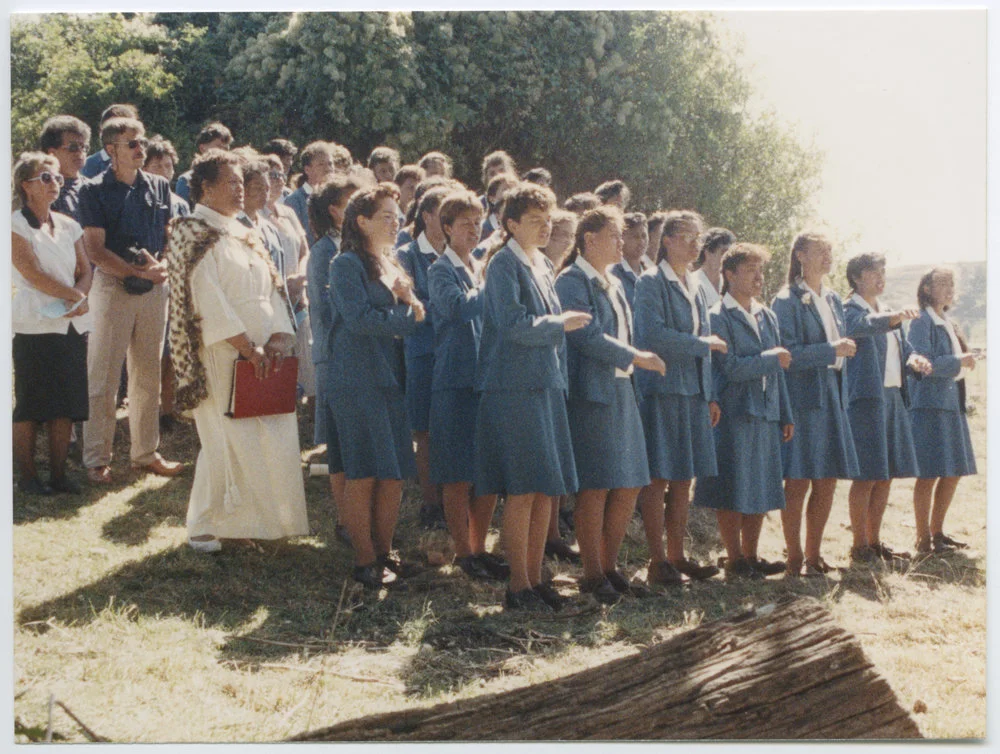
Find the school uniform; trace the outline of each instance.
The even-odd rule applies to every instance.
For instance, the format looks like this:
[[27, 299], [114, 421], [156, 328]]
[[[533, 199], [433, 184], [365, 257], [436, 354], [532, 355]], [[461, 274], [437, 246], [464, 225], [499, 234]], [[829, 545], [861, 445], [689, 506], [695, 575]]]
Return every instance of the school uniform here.
[[636, 274], [628, 262], [624, 260], [611, 266], [610, 270], [621, 283], [630, 308], [634, 310], [635, 298], [635, 288], [638, 276], [651, 267], [645, 256], [640, 258], [640, 272]]
[[782, 446], [785, 479], [853, 478], [858, 472], [857, 458], [847, 412], [848, 401], [846, 377], [843, 371], [847, 358], [836, 356], [832, 341], [847, 336], [841, 300], [837, 294], [824, 286], [821, 292], [813, 291], [802, 281], [782, 289], [771, 304], [779, 323], [782, 343], [792, 354], [792, 362], [786, 373], [786, 380], [796, 423], [794, 438]]
[[683, 285], [666, 260], [642, 274], [636, 283], [635, 302], [635, 346], [656, 353], [666, 362], [666, 376], [643, 370], [636, 377], [651, 477], [655, 479], [683, 480], [716, 475], [716, 456], [708, 403], [714, 400], [711, 370], [710, 346], [700, 338], [710, 335], [710, 324], [706, 305], [689, 276], [687, 289]]
[[[431, 318], [427, 317], [405, 340], [406, 381], [405, 390], [407, 412], [412, 430], [416, 432], [429, 432], [431, 398], [435, 345], [434, 330]], [[396, 252], [398, 261], [413, 281], [413, 292], [428, 310], [429, 304], [428, 269], [439, 259], [439, 255], [430, 243], [425, 233], [421, 233], [416, 240]]]
[[722, 297], [719, 291], [710, 281], [703, 268], [700, 268], [693, 272], [692, 276], [697, 286], [704, 296], [708, 309], [712, 308], [721, 301]]
[[500, 228], [500, 221], [495, 212], [489, 212], [482, 226], [480, 238], [481, 242], [486, 240], [493, 232]]
[[309, 322], [312, 334], [312, 344], [310, 357], [315, 366], [316, 382], [314, 433], [314, 443], [319, 444], [325, 443], [327, 447], [327, 461], [330, 475], [344, 471], [335, 420], [329, 403], [326, 399], [327, 363], [331, 355], [329, 343], [333, 318], [329, 287], [330, 262], [339, 252], [340, 233], [332, 231], [318, 240], [310, 250], [307, 265], [307, 294], [309, 302]]
[[907, 409], [906, 362], [912, 350], [899, 325], [892, 327], [890, 323], [891, 315], [875, 310], [856, 292], [844, 305], [846, 332], [857, 343], [856, 355], [847, 362], [848, 414], [860, 472], [854, 479], [876, 481], [917, 476], [917, 462], [909, 413]]
[[438, 485], [474, 481], [474, 444], [479, 395], [474, 391], [476, 366], [483, 319], [482, 266], [473, 259], [471, 271], [454, 250], [447, 248], [445, 252], [428, 270], [429, 305], [428, 311], [433, 324], [435, 343], [430, 405], [430, 479]]
[[397, 235], [394, 247], [397, 251], [413, 243], [414, 239], [409, 231], [405, 227], [401, 227]]
[[410, 429], [406, 415], [403, 393], [403, 361], [400, 338], [413, 332], [417, 325], [412, 308], [396, 301], [388, 275], [370, 281], [361, 259], [356, 252], [343, 252], [334, 257], [329, 267], [329, 297], [331, 305], [331, 319], [326, 372], [326, 394], [337, 427], [345, 474], [348, 479], [404, 479], [415, 475], [415, 461]]
[[476, 388], [482, 393], [477, 414], [475, 461], [476, 495], [540, 493], [553, 496], [567, 494], [577, 489], [577, 477], [566, 410], [566, 340], [562, 322], [557, 317], [562, 311], [554, 289], [553, 264], [539, 252], [533, 265], [516, 240], [512, 239], [491, 260], [486, 272], [482, 337], [476, 371]]
[[563, 271], [556, 280], [555, 287], [562, 309], [589, 312], [593, 318], [586, 327], [567, 333], [569, 396], [567, 411], [580, 489], [602, 489], [635, 488], [646, 486], [650, 480], [644, 435], [633, 383], [633, 361], [638, 350], [631, 345], [632, 333], [631, 310], [621, 286], [613, 276], [603, 279], [597, 270], [582, 256], [578, 256], [574, 263]]
[[714, 385], [722, 416], [715, 430], [717, 454], [726, 461], [718, 465], [718, 475], [699, 477], [693, 501], [698, 506], [747, 514], [760, 514], [784, 508], [782, 452], [782, 426], [795, 423], [784, 373], [776, 355], [762, 355], [765, 351], [781, 345], [778, 323], [773, 312], [754, 300], [748, 312], [728, 293], [710, 310], [711, 332], [727, 342], [728, 353], [713, 352]]
[[308, 216], [308, 201], [314, 190], [308, 182], [305, 182], [288, 196], [278, 200], [289, 207], [292, 208], [306, 233], [308, 244], [310, 248], [315, 244], [317, 240], [312, 231]]
[[908, 386], [910, 393], [910, 415], [920, 479], [972, 475], [978, 473], [966, 416], [964, 381], [966, 369], [961, 365], [961, 347], [951, 322], [928, 307], [910, 324], [909, 339], [914, 351], [926, 357], [933, 366], [933, 372], [918, 379], [915, 375], [908, 375]]

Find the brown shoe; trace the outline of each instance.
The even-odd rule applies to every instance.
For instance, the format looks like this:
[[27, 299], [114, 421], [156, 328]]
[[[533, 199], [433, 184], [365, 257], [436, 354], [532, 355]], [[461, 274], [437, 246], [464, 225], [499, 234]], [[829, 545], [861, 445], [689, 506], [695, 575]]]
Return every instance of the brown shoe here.
[[98, 467], [87, 468], [87, 477], [89, 482], [93, 484], [106, 485], [112, 483], [112, 476], [110, 466], [98, 466]]
[[689, 577], [694, 580], [705, 580], [713, 577], [720, 572], [719, 568], [710, 564], [702, 565], [692, 560], [686, 558], [678, 561], [670, 563], [677, 571]]
[[656, 563], [651, 563], [648, 570], [647, 580], [650, 585], [673, 586], [677, 586], [685, 584], [689, 582], [689, 578], [680, 572], [672, 565], [666, 561]]
[[180, 462], [176, 462], [168, 461], [157, 455], [151, 463], [140, 465], [133, 464], [133, 468], [140, 471], [166, 477], [173, 477], [179, 475], [184, 469], [184, 464]]

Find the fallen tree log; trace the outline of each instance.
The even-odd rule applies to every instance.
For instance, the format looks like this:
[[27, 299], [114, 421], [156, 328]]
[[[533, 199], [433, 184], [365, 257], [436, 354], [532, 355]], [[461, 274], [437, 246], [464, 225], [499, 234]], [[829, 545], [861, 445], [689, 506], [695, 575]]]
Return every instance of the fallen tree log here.
[[360, 718], [295, 736], [296, 741], [574, 740], [765, 739], [896, 739], [921, 737], [917, 726], [898, 702], [887, 682], [878, 674], [854, 636], [836, 625], [828, 611], [815, 599], [798, 598], [709, 623], [639, 653], [565, 677], [508, 692], [439, 705]]

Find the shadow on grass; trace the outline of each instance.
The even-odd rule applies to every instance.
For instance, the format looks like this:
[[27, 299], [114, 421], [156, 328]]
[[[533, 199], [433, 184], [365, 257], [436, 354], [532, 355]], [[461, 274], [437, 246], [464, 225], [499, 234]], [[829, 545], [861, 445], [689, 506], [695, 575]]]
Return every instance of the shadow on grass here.
[[181, 476], [172, 478], [160, 487], [142, 490], [128, 501], [128, 510], [104, 523], [102, 527], [102, 537], [112, 542], [129, 546], [138, 546], [147, 542], [153, 529], [162, 524], [177, 526], [184, 526], [193, 473], [193, 469], [189, 469]]

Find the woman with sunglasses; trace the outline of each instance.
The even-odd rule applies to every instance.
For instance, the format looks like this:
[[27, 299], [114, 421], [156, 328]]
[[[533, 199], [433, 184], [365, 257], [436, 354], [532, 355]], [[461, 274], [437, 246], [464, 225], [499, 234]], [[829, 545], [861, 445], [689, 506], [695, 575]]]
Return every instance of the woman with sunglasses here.
[[[35, 494], [80, 493], [79, 487], [66, 477], [65, 469], [72, 424], [88, 418], [86, 341], [83, 335], [89, 328], [87, 296], [93, 279], [80, 225], [70, 217], [50, 210], [64, 183], [56, 157], [36, 152], [22, 154], [14, 169], [14, 188], [20, 207], [12, 216], [12, 253], [14, 293], [12, 304], [14, 387], [13, 446], [20, 477], [18, 489]], [[45, 422], [48, 431], [50, 480], [47, 485], [39, 479], [34, 457], [38, 426]]]

